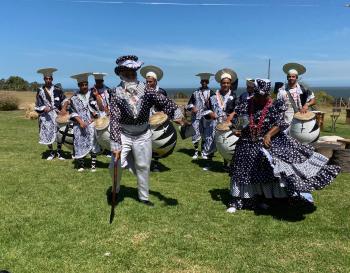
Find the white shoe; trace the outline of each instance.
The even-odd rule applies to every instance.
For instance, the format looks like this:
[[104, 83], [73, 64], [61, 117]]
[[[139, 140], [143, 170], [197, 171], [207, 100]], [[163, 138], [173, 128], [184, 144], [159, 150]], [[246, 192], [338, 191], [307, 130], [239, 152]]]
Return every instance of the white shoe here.
[[91, 172], [96, 172], [96, 168], [91, 168]]
[[194, 155], [193, 154], [192, 159], [198, 159], [198, 151], [196, 151]]
[[207, 167], [203, 167], [202, 170], [207, 171], [211, 170], [210, 169], [210, 167], [206, 166]]
[[207, 155], [203, 155], [202, 153], [202, 159], [203, 159], [207, 160], [208, 158], [208, 156]]
[[54, 159], [55, 157], [55, 155], [51, 155], [49, 156], [48, 156], [46, 160], [50, 161]]
[[59, 160], [65, 160], [64, 156], [63, 158], [59, 153], [57, 157]]
[[80, 168], [79, 167], [78, 172], [83, 172], [84, 170], [84, 168]]
[[230, 213], [234, 213], [238, 210], [234, 207], [229, 207], [226, 211], [226, 212]]
[[106, 156], [107, 158], [111, 158], [111, 154], [107, 154]]

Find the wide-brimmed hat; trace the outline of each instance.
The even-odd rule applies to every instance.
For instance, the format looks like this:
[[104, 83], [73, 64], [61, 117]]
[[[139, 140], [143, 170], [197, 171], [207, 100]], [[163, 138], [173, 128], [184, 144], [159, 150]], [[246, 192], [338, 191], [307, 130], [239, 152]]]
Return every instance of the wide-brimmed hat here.
[[152, 65], [149, 65], [144, 67], [140, 70], [140, 74], [146, 79], [148, 77], [152, 77], [158, 81], [160, 81], [163, 77], [163, 73], [162, 69], [156, 66]]
[[294, 71], [294, 72], [296, 71], [298, 75], [301, 75], [305, 73], [306, 72], [306, 68], [302, 65], [298, 63], [288, 63], [284, 65], [283, 68], [284, 73], [288, 75], [290, 73], [288, 72]]
[[88, 77], [92, 75], [92, 73], [90, 72], [83, 72], [85, 73], [75, 74], [77, 75], [72, 75], [71, 78], [77, 80], [78, 83], [84, 82], [88, 82]]
[[231, 82], [235, 82], [236, 81], [238, 77], [237, 78], [237, 73], [233, 70], [229, 68], [225, 68], [220, 70], [215, 74], [215, 80], [219, 83], [220, 83], [222, 79], [227, 78], [231, 79]]
[[214, 76], [214, 74], [205, 72], [201, 73], [199, 73], [194, 76], [196, 76], [200, 77], [201, 80], [205, 80], [209, 81], [211, 76]]
[[37, 70], [37, 73], [42, 74], [43, 74], [44, 77], [52, 77], [53, 73], [57, 71], [57, 69], [55, 68], [44, 68]]

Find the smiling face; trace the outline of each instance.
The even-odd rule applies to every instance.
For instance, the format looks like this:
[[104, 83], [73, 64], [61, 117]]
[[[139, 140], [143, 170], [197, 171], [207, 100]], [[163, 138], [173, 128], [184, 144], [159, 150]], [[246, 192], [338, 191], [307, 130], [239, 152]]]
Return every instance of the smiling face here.
[[157, 85], [157, 80], [152, 77], [146, 77], [146, 81], [147, 87], [151, 89], [155, 89]]
[[222, 79], [220, 83], [221, 89], [222, 91], [226, 92], [230, 90], [231, 82], [232, 82], [231, 79], [227, 78], [223, 78], [225, 79]]
[[287, 79], [288, 83], [289, 86], [293, 86], [297, 83], [298, 77], [299, 76], [295, 74], [291, 74], [291, 73], [287, 75]]

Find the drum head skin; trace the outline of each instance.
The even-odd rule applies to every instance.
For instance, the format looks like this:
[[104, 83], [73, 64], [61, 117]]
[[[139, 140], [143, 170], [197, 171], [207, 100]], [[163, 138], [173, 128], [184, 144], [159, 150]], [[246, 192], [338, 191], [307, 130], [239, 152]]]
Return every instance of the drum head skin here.
[[283, 70], [285, 74], [289, 74], [287, 73], [292, 69], [296, 69], [294, 70], [298, 71], [298, 75], [301, 75], [305, 73], [306, 72], [306, 68], [302, 65], [298, 63], [288, 63], [283, 66]]
[[294, 114], [294, 118], [299, 120], [302, 121], [308, 121], [313, 119], [314, 117], [315, 119], [315, 113], [309, 111], [305, 113], [302, 113], [298, 112]]
[[156, 113], [150, 117], [149, 121], [150, 125], [154, 127], [155, 126], [157, 126], [163, 124], [168, 118], [168, 117], [165, 113], [159, 112]]
[[230, 126], [233, 124], [226, 122], [222, 122], [224, 123], [220, 123], [216, 126], [216, 130], [219, 131], [226, 132], [224, 131], [228, 131], [230, 130]]
[[94, 122], [96, 130], [103, 130], [107, 128], [110, 122], [110, 121], [108, 117], [101, 117], [97, 119]]
[[67, 114], [59, 115], [56, 117], [56, 122], [60, 124], [65, 124], [69, 122], [70, 117], [69, 113], [65, 113]]

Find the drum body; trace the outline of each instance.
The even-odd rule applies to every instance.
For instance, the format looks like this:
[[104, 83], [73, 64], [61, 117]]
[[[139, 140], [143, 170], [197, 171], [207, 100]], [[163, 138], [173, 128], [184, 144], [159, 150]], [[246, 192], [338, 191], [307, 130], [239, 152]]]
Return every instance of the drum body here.
[[317, 141], [320, 135], [320, 128], [318, 124], [315, 116], [311, 117], [307, 119], [304, 118], [303, 120], [299, 118], [295, 115], [291, 123], [291, 124], [289, 132], [290, 136], [296, 139], [300, 142], [304, 144], [309, 144], [314, 142]]
[[73, 150], [74, 145], [73, 122], [68, 119], [69, 120], [64, 121], [60, 120], [61, 121], [57, 120], [56, 119], [58, 128], [57, 137], [57, 142], [62, 144], [66, 146], [69, 150]]
[[97, 142], [100, 146], [101, 148], [109, 151], [111, 150], [110, 145], [110, 127], [109, 125], [110, 121], [108, 117], [101, 117], [94, 122], [96, 131]]
[[152, 134], [151, 138], [152, 140], [152, 154], [153, 158], [164, 158], [170, 155], [173, 151], [176, 145], [177, 139], [177, 133], [173, 125], [168, 118], [166, 114], [162, 113], [157, 113], [152, 115], [150, 119], [150, 127]]
[[216, 126], [215, 135], [216, 148], [223, 158], [228, 161], [231, 161], [235, 149], [236, 143], [239, 139], [229, 127], [224, 124], [221, 123]]

